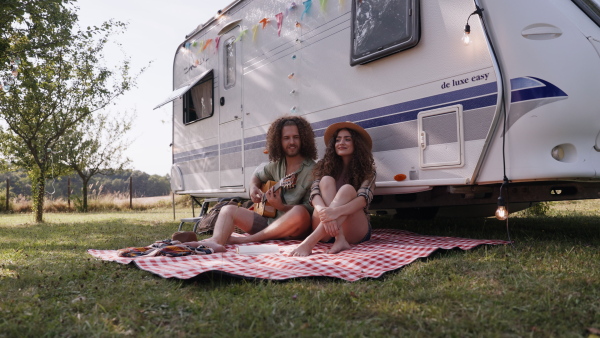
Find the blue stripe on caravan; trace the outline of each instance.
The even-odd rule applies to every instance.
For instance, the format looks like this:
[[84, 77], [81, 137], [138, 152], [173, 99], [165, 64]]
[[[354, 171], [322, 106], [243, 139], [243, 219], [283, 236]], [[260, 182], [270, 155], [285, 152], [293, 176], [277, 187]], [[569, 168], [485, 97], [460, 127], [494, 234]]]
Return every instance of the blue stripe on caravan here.
[[[495, 104], [495, 97], [496, 83], [489, 83], [482, 85], [463, 89], [419, 99], [351, 114], [336, 118], [316, 122], [311, 124], [317, 137], [322, 136], [326, 127], [335, 122], [348, 121], [363, 121], [358, 123], [365, 128], [371, 128], [391, 124], [415, 120], [419, 111], [423, 111], [423, 108], [432, 109], [450, 104], [463, 104], [464, 110], [468, 110], [482, 107], [490, 104]], [[202, 158], [217, 156], [218, 152], [212, 151], [217, 146], [212, 146], [188, 152], [186, 152], [175, 155], [174, 162], [177, 163]], [[254, 149], [266, 147], [266, 134], [244, 138], [244, 151]], [[241, 147], [237, 147], [240, 141], [234, 142], [228, 142], [221, 145], [221, 154], [232, 153], [237, 151], [241, 151]], [[486, 94], [487, 99], [478, 98], [472, 99], [467, 99]], [[207, 152], [202, 153], [203, 150]]]
[[[404, 122], [416, 120], [419, 112], [423, 111], [421, 107], [420, 109], [415, 109], [410, 111], [400, 112], [396, 114], [392, 114], [373, 119], [369, 119], [361, 121], [354, 121], [365, 129], [384, 126]], [[495, 94], [485, 96], [451, 103], [454, 104], [462, 104], [464, 111], [496, 105], [497, 99], [497, 95]], [[325, 128], [315, 130], [315, 135], [318, 137], [323, 136]], [[426, 109], [434, 109], [443, 107], [448, 105], [450, 103], [445, 103], [435, 106], [430, 106]], [[336, 122], [349, 120], [347, 118], [340, 120], [339, 118], [328, 120], [328, 125]]]
[[486, 84], [442, 94], [432, 96], [378, 108], [344, 116], [338, 118], [321, 121], [312, 124], [313, 129], [321, 129], [326, 127], [333, 123], [345, 121], [358, 121], [381, 116], [393, 114], [404, 111], [417, 110], [427, 107], [451, 103], [457, 101], [484, 95], [488, 95], [497, 92], [497, 87], [495, 82]]
[[[387, 106], [312, 123], [313, 128], [317, 137], [322, 136], [326, 127], [333, 123], [345, 121], [354, 121], [366, 129], [415, 120], [419, 112], [426, 108], [427, 110], [439, 108], [453, 104], [462, 104], [465, 111], [496, 105], [497, 101], [497, 84], [493, 82], [481, 85]], [[553, 84], [535, 77], [519, 77], [511, 80], [511, 103], [542, 98], [567, 96], [567, 94]], [[218, 156], [217, 145], [177, 154], [173, 157], [175, 163], [202, 158]], [[266, 144], [266, 134], [244, 138], [244, 150], [264, 148]], [[221, 144], [221, 154], [238, 152], [242, 150], [240, 140]]]
[[207, 152], [199, 154], [192, 155], [178, 156], [174, 158], [174, 163], [177, 163], [190, 161], [205, 158], [213, 157], [217, 157], [218, 155], [218, 151], [209, 151], [211, 152]]

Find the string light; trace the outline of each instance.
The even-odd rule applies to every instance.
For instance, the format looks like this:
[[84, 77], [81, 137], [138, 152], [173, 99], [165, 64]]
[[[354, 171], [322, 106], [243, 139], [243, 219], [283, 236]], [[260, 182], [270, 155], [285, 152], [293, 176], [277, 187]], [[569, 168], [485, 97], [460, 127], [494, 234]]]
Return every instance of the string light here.
[[471, 41], [470, 32], [470, 25], [467, 23], [465, 26], [464, 31], [463, 38], [462, 36], [462, 41], [465, 45], [469, 45]]
[[503, 189], [508, 186], [508, 180], [506, 176], [504, 176], [504, 180], [501, 186], [500, 185], [500, 190], [498, 200], [498, 204], [497, 202], [498, 207], [495, 213], [496, 218], [499, 220], [505, 220], [509, 217], [508, 216], [509, 213], [507, 208], [505, 199], [503, 198], [502, 193]]
[[469, 16], [467, 20], [466, 24], [464, 28], [464, 33], [461, 39], [462, 41], [465, 45], [469, 45], [470, 44], [472, 40], [470, 35], [471, 31], [469, 23], [468, 23], [471, 16], [477, 13], [480, 17], [482, 15], [483, 9], [479, 7], [476, 4], [476, 10], [472, 13]]

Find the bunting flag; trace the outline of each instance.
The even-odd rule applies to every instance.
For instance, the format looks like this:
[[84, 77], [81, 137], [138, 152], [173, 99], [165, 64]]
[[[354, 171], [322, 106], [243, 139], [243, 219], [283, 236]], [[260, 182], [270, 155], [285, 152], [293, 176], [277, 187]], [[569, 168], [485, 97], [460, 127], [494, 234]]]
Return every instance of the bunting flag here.
[[[195, 40], [190, 42], [186, 42], [183, 47], [189, 50], [193, 47], [198, 48], [198, 52], [204, 52], [214, 40], [215, 55], [218, 52], [221, 36], [217, 36], [213, 39], [201, 40]], [[277, 33], [280, 38], [283, 24], [283, 18], [288, 16], [288, 11], [295, 10], [298, 5], [294, 0], [285, 8], [285, 13], [281, 12], [275, 15], [277, 26]], [[299, 20], [295, 22], [295, 27], [300, 29], [301, 25], [300, 21], [303, 20], [304, 16], [308, 14], [313, 4], [313, 0], [306, 0], [301, 3], [304, 7]], [[266, 17], [259, 21], [259, 23], [251, 27], [252, 33], [252, 40], [255, 42], [259, 26], [262, 25], [262, 29], [264, 30], [267, 24], [272, 20]], [[241, 30], [234, 42], [241, 41], [248, 32], [248, 28]], [[327, 7], [327, 0], [319, 0], [321, 11], [325, 12]], [[344, 6], [345, 0], [338, 0], [340, 6]], [[17, 59], [15, 60], [17, 63], [21, 61]], [[8, 86], [4, 85], [5, 89]]]
[[285, 15], [283, 16], [288, 16], [289, 11], [294, 10], [296, 7], [296, 3], [294, 2], [292, 2], [289, 7], [285, 9]]
[[217, 53], [218, 49], [221, 36], [217, 36], [217, 38], [216, 36], [214, 40], [215, 42], [215, 53]]
[[261, 23], [262, 23], [262, 29], [264, 29], [267, 24], [268, 24], [269, 20], [270, 19], [264, 18], [258, 22]]
[[212, 41], [212, 39], [208, 39], [204, 44], [203, 48], [202, 46], [202, 51], [204, 51], [209, 45]]
[[320, 2], [321, 11], [324, 12], [325, 12], [327, 4], [327, 0], [319, 0]]
[[280, 36], [281, 30], [283, 19], [283, 15], [282, 13], [278, 13], [277, 15], [276, 13], [277, 26], [278, 32], [278, 36]]
[[303, 3], [305, 7], [303, 13], [302, 12], [300, 20], [302, 20], [304, 16], [310, 9], [312, 5], [312, 0], [307, 0], [303, 2]]
[[242, 32], [241, 30], [238, 36], [234, 41], [234, 43], [235, 43], [242, 40], [242, 38], [246, 35], [247, 31], [247, 29], [243, 29]]

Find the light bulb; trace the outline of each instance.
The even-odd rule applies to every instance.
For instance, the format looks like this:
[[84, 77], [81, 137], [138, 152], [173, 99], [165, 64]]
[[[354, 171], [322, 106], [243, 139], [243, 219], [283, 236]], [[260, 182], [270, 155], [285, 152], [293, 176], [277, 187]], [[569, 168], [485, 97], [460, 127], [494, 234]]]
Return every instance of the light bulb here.
[[471, 41], [470, 37], [470, 33], [465, 32], [462, 38], [462, 42], [466, 45], [469, 45]]
[[496, 209], [495, 215], [498, 220], [506, 220], [508, 217], [508, 211], [506, 207], [504, 206], [498, 206], [497, 211]]
[[503, 198], [500, 193], [500, 195], [498, 198], [498, 207], [495, 213], [496, 218], [499, 220], [506, 220], [508, 217], [508, 211], [506, 207], [506, 204]]
[[468, 24], [466, 24], [464, 29], [464, 33], [462, 39], [461, 39], [465, 45], [469, 45], [471, 41], [470, 34], [470, 25]]

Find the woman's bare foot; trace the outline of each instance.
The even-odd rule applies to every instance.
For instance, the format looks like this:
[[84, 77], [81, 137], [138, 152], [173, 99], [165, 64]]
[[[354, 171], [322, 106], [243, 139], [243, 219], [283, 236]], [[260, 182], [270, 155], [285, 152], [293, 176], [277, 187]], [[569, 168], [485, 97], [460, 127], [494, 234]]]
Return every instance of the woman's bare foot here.
[[348, 242], [344, 239], [337, 238], [330, 250], [327, 251], [328, 254], [336, 254], [342, 251], [350, 249], [351, 247]]
[[312, 247], [306, 243], [301, 243], [297, 248], [290, 252], [289, 256], [303, 257], [308, 256], [312, 253]]

